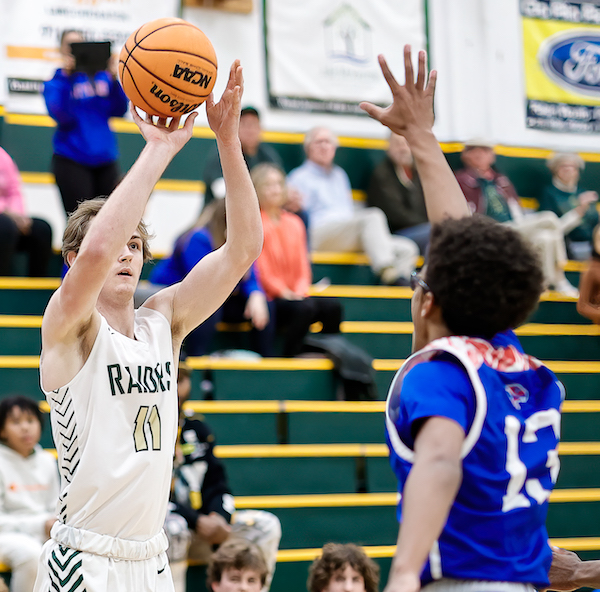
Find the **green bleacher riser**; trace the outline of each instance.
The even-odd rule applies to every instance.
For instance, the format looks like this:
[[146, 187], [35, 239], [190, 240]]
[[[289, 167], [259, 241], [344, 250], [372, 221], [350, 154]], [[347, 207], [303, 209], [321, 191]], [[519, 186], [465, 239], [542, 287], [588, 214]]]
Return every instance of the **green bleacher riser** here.
[[[335, 384], [332, 370], [244, 370], [216, 369], [211, 370], [215, 399], [220, 400], [333, 400], [335, 391]], [[4, 367], [0, 366], [0, 397], [16, 393], [22, 393], [39, 400], [44, 398], [39, 386], [39, 372], [37, 367]], [[600, 372], [555, 369], [557, 376], [565, 386], [568, 400], [592, 400], [600, 398]], [[378, 370], [375, 375], [380, 400], [384, 399], [394, 374], [396, 370]], [[204, 399], [200, 386], [204, 371], [194, 370], [192, 376], [192, 398], [198, 400]]]

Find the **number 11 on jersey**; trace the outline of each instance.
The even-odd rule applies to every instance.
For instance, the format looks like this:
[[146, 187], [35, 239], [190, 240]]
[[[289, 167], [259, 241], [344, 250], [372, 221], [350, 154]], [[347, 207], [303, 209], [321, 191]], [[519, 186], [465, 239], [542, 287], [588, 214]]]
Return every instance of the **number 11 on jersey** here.
[[152, 450], [156, 451], [161, 449], [161, 424], [157, 406], [153, 405], [151, 409], [149, 406], [140, 406], [139, 410], [134, 423], [134, 431], [133, 435], [136, 452], [148, 451], [148, 443], [146, 426], [150, 433], [152, 445]]

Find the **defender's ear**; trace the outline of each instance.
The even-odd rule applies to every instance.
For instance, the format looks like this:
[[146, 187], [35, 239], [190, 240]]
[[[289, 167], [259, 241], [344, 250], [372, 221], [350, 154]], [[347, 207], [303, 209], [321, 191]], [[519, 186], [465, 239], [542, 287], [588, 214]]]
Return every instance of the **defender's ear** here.
[[69, 268], [72, 266], [74, 261], [77, 256], [77, 254], [75, 251], [71, 251], [67, 253], [67, 264]]

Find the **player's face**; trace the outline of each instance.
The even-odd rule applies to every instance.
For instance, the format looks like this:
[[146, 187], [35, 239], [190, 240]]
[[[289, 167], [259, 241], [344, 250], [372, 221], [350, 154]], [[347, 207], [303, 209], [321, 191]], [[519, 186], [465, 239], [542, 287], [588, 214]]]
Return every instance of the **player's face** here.
[[108, 288], [132, 297], [137, 286], [143, 265], [143, 244], [140, 235], [136, 232], [123, 248], [111, 270], [111, 274], [105, 285], [105, 289]]
[[423, 298], [426, 293], [423, 277], [425, 273], [425, 267], [410, 281], [414, 284], [414, 290], [411, 302], [411, 315], [413, 322], [412, 352], [415, 352], [423, 348], [428, 343], [427, 334], [427, 320], [423, 313]]
[[31, 412], [23, 410], [18, 407], [14, 407], [7, 416], [4, 427], [0, 433], [0, 438], [5, 444], [23, 457], [28, 457], [32, 452], [35, 446], [39, 442], [41, 434], [41, 426], [39, 421]]
[[347, 564], [345, 567], [336, 571], [331, 578], [327, 586], [322, 592], [365, 592], [365, 584], [363, 576], [350, 565]]
[[329, 130], [325, 129], [317, 131], [312, 141], [308, 147], [308, 158], [312, 161], [319, 165], [327, 168], [332, 165], [335, 155], [337, 147], [335, 139]]
[[212, 582], [213, 592], [259, 592], [262, 588], [260, 575], [256, 571], [249, 569], [238, 570], [230, 567], [223, 572], [220, 582]]

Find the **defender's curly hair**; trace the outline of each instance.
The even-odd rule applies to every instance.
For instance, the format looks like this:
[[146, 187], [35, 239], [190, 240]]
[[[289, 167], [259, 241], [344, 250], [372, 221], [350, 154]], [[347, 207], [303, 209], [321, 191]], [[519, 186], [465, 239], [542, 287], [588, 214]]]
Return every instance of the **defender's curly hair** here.
[[527, 240], [510, 228], [482, 216], [475, 216], [467, 218], [446, 220], [432, 228], [429, 251], [429, 257], [424, 278], [441, 310], [443, 319], [452, 333], [458, 335], [479, 336], [489, 339], [499, 332], [515, 328], [524, 322], [536, 307], [544, 286], [544, 279], [538, 254]]
[[361, 548], [353, 544], [343, 544], [327, 543], [323, 547], [321, 556], [313, 561], [310, 567], [307, 585], [309, 592], [321, 592], [327, 587], [335, 573], [349, 565], [364, 578], [365, 592], [377, 592], [379, 581], [379, 566], [371, 559], [365, 553]]

